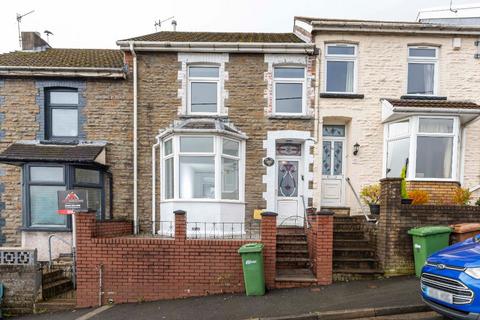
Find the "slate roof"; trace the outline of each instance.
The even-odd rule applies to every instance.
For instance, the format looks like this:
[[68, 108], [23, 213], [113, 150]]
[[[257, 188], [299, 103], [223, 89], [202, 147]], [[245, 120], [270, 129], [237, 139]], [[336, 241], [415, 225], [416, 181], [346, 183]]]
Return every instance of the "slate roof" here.
[[5, 163], [12, 163], [14, 164], [29, 161], [56, 162], [61, 162], [93, 164], [98, 156], [104, 148], [104, 146], [98, 145], [49, 145], [35, 144], [13, 143], [2, 152], [0, 154], [0, 162]]
[[414, 99], [389, 99], [385, 99], [386, 100], [395, 107], [401, 107], [424, 108], [437, 108], [460, 109], [480, 109], [480, 105], [470, 101], [460, 101], [438, 100]]
[[149, 34], [127, 39], [119, 40], [122, 41], [141, 41], [164, 42], [218, 42], [235, 43], [239, 42], [246, 43], [305, 43], [293, 33], [256, 33], [234, 32], [194, 32], [162, 31], [155, 33]]
[[35, 52], [17, 51], [8, 53], [0, 54], [0, 66], [13, 66], [20, 67], [24, 66], [33, 67], [51, 67], [90, 68], [123, 68], [124, 64], [123, 55], [122, 51], [110, 49], [60, 49], [53, 48], [43, 51]]

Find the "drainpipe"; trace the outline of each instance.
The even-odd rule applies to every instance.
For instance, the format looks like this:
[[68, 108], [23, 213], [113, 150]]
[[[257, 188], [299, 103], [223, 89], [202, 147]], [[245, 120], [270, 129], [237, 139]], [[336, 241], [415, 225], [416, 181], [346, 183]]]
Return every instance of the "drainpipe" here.
[[152, 147], [152, 234], [155, 235], [156, 233], [156, 149], [160, 147], [161, 143], [160, 135], [156, 135], [156, 141], [157, 141]]
[[[315, 150], [316, 150], [314, 157], [314, 162], [322, 163], [319, 157], [321, 153], [321, 149], [320, 145], [322, 138], [322, 129], [320, 115], [320, 103], [319, 99], [320, 91], [320, 70], [321, 54], [319, 51], [315, 59], [316, 64], [315, 69], [315, 86], [314, 93], [315, 91], [314, 108], [314, 137], [316, 146]], [[314, 181], [318, 182], [316, 195], [313, 199], [317, 198], [316, 205], [317, 209], [321, 207], [321, 183], [322, 175], [315, 173], [321, 172], [321, 168], [314, 171]], [[315, 202], [314, 205], [315, 208]]]
[[137, 191], [138, 187], [138, 183], [137, 178], [138, 172], [137, 165], [138, 167], [137, 142], [137, 89], [137, 57], [136, 53], [134, 49], [134, 43], [130, 41], [130, 51], [133, 57], [133, 202], [134, 200], [133, 207], [134, 230], [134, 234], [138, 234], [138, 211], [137, 213], [138, 206]]

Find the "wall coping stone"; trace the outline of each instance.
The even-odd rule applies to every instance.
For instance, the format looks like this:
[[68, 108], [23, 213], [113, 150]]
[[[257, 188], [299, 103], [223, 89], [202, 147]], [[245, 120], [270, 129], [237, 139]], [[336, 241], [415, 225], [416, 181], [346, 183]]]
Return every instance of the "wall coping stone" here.
[[336, 213], [332, 210], [327, 209], [323, 209], [321, 210], [316, 212], [316, 215], [323, 215], [328, 216], [332, 216]]
[[261, 216], [277, 216], [279, 215], [275, 212], [269, 211], [265, 211], [261, 213]]
[[182, 210], [175, 210], [173, 213], [176, 215], [185, 215], [186, 213], [186, 211]]

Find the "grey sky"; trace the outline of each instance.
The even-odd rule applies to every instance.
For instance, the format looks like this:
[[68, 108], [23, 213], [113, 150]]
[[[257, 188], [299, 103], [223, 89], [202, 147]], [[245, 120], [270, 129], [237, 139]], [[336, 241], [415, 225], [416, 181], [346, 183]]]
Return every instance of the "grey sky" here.
[[[164, 19], [173, 15], [178, 22], [178, 31], [232, 31], [287, 32], [292, 30], [293, 16], [300, 15], [330, 18], [344, 18], [398, 20], [413, 21], [416, 17], [418, 9], [432, 7], [449, 5], [449, 0], [155, 0], [85, 0], [81, 1], [53, 0], [4, 0], [0, 5], [0, 52], [18, 50], [18, 39], [16, 13], [25, 13], [31, 10], [36, 11], [22, 20], [22, 31], [39, 31], [50, 30], [55, 34], [49, 39], [53, 47], [115, 48], [115, 40], [155, 32], [154, 22], [159, 19]], [[454, 0], [455, 5], [475, 3], [480, 1]], [[170, 22], [166, 22], [161, 30], [171, 30]]]

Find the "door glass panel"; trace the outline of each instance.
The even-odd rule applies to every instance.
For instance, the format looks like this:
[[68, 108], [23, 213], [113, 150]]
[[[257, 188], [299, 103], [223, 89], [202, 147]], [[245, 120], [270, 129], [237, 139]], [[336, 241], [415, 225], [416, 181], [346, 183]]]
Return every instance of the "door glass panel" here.
[[276, 153], [277, 155], [294, 156], [301, 156], [301, 144], [287, 143], [277, 143], [276, 148]]
[[343, 137], [345, 136], [345, 126], [341, 125], [324, 125], [323, 128], [323, 136]]
[[298, 161], [280, 161], [278, 165], [278, 196], [283, 197], [298, 197]]
[[335, 175], [341, 175], [342, 173], [343, 152], [343, 142], [339, 141], [335, 141], [334, 144], [334, 154], [333, 173]]
[[323, 144], [323, 154], [322, 171], [323, 175], [331, 175], [331, 151], [332, 153], [331, 146], [331, 142], [329, 141], [324, 141]]

